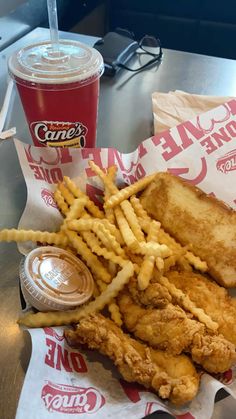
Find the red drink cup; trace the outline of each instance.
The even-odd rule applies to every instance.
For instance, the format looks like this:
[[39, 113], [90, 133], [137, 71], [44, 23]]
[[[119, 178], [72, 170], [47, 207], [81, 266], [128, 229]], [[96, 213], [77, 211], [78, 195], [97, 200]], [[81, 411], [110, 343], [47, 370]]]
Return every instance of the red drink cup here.
[[11, 56], [8, 63], [10, 75], [15, 81], [22, 103], [34, 144], [38, 146], [65, 147], [95, 147], [100, 78], [104, 67], [102, 57], [97, 50], [75, 41], [61, 40], [59, 50], [54, 50], [50, 42], [42, 42], [25, 47]]

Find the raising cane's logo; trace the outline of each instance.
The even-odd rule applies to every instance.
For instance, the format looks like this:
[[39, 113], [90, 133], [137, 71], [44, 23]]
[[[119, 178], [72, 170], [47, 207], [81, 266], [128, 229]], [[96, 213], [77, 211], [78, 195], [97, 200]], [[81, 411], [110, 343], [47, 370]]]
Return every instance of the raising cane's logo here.
[[86, 135], [88, 131], [87, 127], [82, 124], [83, 123], [77, 122], [39, 121], [31, 123], [30, 127], [33, 133], [33, 134], [40, 143], [48, 146], [55, 147], [59, 146], [62, 147], [86, 147]]
[[235, 149], [230, 152], [226, 154], [218, 159], [217, 158], [216, 164], [217, 170], [222, 172], [223, 173], [227, 173], [230, 171], [236, 170], [236, 149]]
[[64, 385], [60, 384], [56, 384], [48, 381], [46, 385], [42, 389], [41, 397], [43, 400], [48, 411], [53, 412], [57, 412], [71, 414], [80, 414], [89, 413], [91, 414], [97, 412], [105, 403], [105, 399], [100, 392], [96, 389], [92, 387], [86, 388], [75, 386]]
[[57, 206], [54, 200], [53, 193], [47, 189], [45, 188], [41, 190], [41, 196], [45, 203], [48, 207], [53, 206], [51, 207], [57, 208]]

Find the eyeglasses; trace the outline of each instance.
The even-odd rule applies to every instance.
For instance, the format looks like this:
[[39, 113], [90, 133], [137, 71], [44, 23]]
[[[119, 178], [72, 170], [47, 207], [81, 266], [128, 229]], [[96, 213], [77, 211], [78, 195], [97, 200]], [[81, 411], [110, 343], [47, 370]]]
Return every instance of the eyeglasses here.
[[[140, 54], [144, 53], [154, 58], [152, 58], [147, 62], [143, 65], [138, 68], [133, 69], [123, 64], [118, 64], [118, 66], [127, 70], [135, 72], [142, 70], [161, 60], [163, 53], [160, 40], [159, 39], [152, 36], [146, 35], [139, 41], [138, 45], [138, 49], [135, 51]], [[123, 35], [132, 39], [134, 39], [134, 34], [124, 29], [118, 28], [116, 31], [122, 35]]]

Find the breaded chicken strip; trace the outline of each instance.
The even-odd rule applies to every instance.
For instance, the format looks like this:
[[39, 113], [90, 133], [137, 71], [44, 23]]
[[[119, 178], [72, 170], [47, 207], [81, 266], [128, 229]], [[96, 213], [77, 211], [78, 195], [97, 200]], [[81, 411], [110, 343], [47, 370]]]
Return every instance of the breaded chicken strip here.
[[198, 256], [207, 263], [211, 276], [222, 285], [228, 287], [232, 287], [236, 286], [236, 212], [217, 199], [212, 197], [178, 177], [174, 176], [169, 173], [158, 173], [153, 181], [141, 195], [141, 202], [146, 211], [156, 219], [161, 222], [163, 228], [178, 241], [183, 245], [189, 245], [194, 254]]
[[96, 349], [101, 353], [113, 360], [119, 371], [125, 380], [129, 382], [137, 382], [155, 391], [162, 399], [168, 399], [176, 405], [181, 405], [186, 403], [193, 399], [198, 391], [199, 381], [199, 377], [192, 363], [188, 357], [184, 355], [174, 356], [158, 350], [154, 350], [135, 340], [125, 333], [110, 320], [99, 314], [88, 317], [82, 320], [76, 327], [75, 331], [69, 330], [65, 330], [65, 337], [70, 345], [78, 348], [84, 345], [91, 349]]
[[146, 342], [152, 347], [164, 350], [175, 355], [183, 352], [187, 352], [191, 354], [193, 361], [199, 364], [207, 371], [211, 373], [223, 372], [228, 370], [236, 361], [236, 357], [235, 346], [221, 335], [210, 333], [203, 324], [198, 321], [188, 317], [184, 310], [170, 303], [162, 309], [145, 309], [134, 302], [128, 293], [121, 293], [118, 299], [118, 303], [126, 328], [137, 337]]
[[196, 306], [203, 309], [212, 319], [218, 323], [218, 330], [224, 337], [235, 345], [236, 345], [236, 305], [234, 300], [228, 294], [227, 290], [205, 276], [192, 272], [185, 272], [169, 271], [166, 275], [169, 281], [184, 292], [194, 302]]
[[168, 303], [172, 301], [172, 297], [166, 288], [162, 285], [157, 282], [150, 282], [148, 286], [145, 290], [138, 290], [137, 279], [138, 278], [132, 277], [128, 284], [128, 289], [134, 301], [142, 304], [149, 307], [165, 307]]

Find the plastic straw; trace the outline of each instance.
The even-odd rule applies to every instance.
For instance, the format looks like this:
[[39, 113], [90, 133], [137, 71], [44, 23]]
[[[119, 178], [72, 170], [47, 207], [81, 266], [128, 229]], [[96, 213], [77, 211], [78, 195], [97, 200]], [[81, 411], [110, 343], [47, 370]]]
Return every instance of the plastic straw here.
[[0, 133], [3, 131], [9, 107], [12, 93], [13, 87], [13, 80], [9, 80], [4, 100], [2, 108], [0, 111]]
[[51, 41], [52, 45], [52, 49], [55, 51], [59, 51], [59, 43], [58, 26], [57, 9], [57, 5], [56, 0], [47, 0], [48, 15], [50, 32]]

